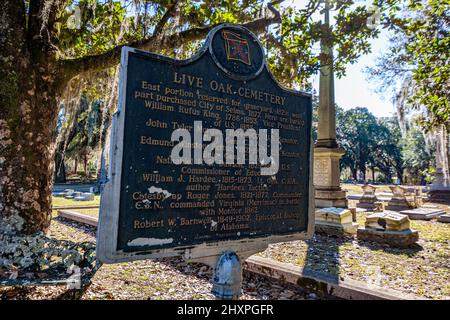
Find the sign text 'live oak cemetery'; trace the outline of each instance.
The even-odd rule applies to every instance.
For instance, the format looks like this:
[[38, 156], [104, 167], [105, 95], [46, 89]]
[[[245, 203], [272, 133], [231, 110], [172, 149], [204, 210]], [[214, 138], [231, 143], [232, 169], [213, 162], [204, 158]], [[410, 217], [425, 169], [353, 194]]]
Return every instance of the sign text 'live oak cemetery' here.
[[119, 108], [114, 118], [112, 134], [109, 179], [102, 193], [97, 255], [102, 262], [111, 262], [179, 255], [192, 259], [218, 255], [225, 250], [240, 252], [256, 250], [269, 243], [306, 238], [311, 234], [313, 225], [311, 193], [311, 95], [282, 88], [272, 77], [266, 65], [263, 49], [256, 37], [246, 29], [235, 25], [221, 25], [210, 32], [204, 46], [196, 56], [187, 60], [176, 60], [130, 48], [123, 48], [122, 54], [119, 96]]

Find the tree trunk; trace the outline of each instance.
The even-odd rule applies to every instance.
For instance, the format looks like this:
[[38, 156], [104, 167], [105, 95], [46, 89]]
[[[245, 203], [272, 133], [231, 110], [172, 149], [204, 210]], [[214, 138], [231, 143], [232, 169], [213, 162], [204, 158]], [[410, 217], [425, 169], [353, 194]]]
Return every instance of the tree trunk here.
[[361, 169], [363, 181], [365, 184], [366, 180], [366, 172], [367, 168], [364, 166], [362, 166]]
[[397, 176], [399, 184], [403, 184], [404, 183], [403, 174], [403, 170], [399, 169], [398, 171], [397, 169]]
[[[49, 49], [45, 49], [40, 45], [40, 41], [33, 32], [37, 26], [30, 22], [28, 33], [26, 29], [25, 8], [24, 1], [6, 1], [1, 1], [3, 14], [0, 24], [0, 218], [10, 216], [20, 216], [24, 221], [14, 226], [17, 232], [29, 234], [38, 231], [46, 231], [50, 225], [51, 215], [51, 201], [52, 179], [54, 164], [54, 150], [53, 135], [57, 117], [57, 104], [61, 82], [56, 77], [57, 72], [54, 57]], [[29, 7], [31, 12], [36, 9]]]
[[78, 169], [78, 157], [75, 157], [74, 161], [74, 165], [73, 174], [75, 174], [76, 176]]
[[83, 158], [84, 162], [83, 164], [84, 168], [84, 174], [86, 179], [88, 179], [88, 175], [87, 164], [88, 163], [87, 150], [84, 154], [84, 160]]

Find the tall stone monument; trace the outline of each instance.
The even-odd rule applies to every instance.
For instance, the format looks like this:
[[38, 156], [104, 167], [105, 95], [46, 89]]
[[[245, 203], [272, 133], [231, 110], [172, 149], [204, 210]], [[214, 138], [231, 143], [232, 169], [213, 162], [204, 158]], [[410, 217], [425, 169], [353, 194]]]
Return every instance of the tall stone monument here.
[[332, 46], [330, 44], [329, 29], [329, 1], [325, 1], [325, 11], [324, 9], [325, 21], [323, 27], [325, 31], [321, 43], [321, 57], [322, 57], [320, 73], [319, 105], [318, 112], [318, 138], [314, 150], [314, 174], [315, 196], [315, 204], [317, 208], [332, 207], [339, 207], [343, 208], [347, 207], [346, 192], [340, 188], [340, 173], [339, 160], [345, 152], [338, 145], [336, 141], [336, 116], [334, 96], [334, 79], [332, 62], [333, 58]]

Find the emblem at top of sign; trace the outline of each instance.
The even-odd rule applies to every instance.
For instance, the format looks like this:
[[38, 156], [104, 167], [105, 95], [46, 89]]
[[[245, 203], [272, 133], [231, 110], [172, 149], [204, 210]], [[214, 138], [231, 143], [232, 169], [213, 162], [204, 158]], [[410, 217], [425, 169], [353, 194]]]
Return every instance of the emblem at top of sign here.
[[222, 35], [225, 41], [227, 60], [234, 60], [239, 61], [248, 65], [251, 65], [250, 51], [249, 47], [248, 42], [245, 38], [240, 37], [239, 34], [226, 30], [222, 30]]
[[231, 78], [237, 80], [249, 80], [254, 78], [260, 74], [263, 69], [265, 62], [264, 52], [262, 47], [256, 36], [244, 27], [230, 24], [223, 24], [212, 30], [210, 34], [209, 44], [209, 48], [211, 55], [217, 66]]

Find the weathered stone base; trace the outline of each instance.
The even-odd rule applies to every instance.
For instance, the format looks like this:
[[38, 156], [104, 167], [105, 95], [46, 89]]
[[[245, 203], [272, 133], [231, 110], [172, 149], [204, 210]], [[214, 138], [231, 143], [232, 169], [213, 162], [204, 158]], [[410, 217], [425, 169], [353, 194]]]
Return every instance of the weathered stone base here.
[[349, 200], [356, 200], [358, 201], [362, 199], [363, 195], [361, 194], [357, 194], [355, 195], [348, 195], [347, 198]]
[[84, 214], [79, 213], [79, 212], [67, 210], [58, 210], [58, 215], [63, 218], [75, 221], [81, 223], [93, 226], [97, 227], [98, 223], [98, 219], [95, 217]]
[[428, 195], [428, 200], [429, 202], [440, 203], [450, 203], [450, 189], [446, 190], [432, 190], [428, 192], [427, 197]]
[[370, 241], [387, 244], [394, 247], [406, 248], [411, 246], [415, 244], [419, 240], [419, 236], [418, 231], [413, 230], [395, 231], [385, 231], [368, 228], [359, 228], [357, 231], [357, 236], [358, 240]]
[[346, 191], [340, 189], [336, 190], [322, 189], [316, 186], [315, 195], [315, 208], [326, 208], [330, 207], [343, 208], [347, 208], [348, 202], [346, 196]]
[[322, 272], [308, 269], [288, 263], [285, 263], [254, 255], [248, 258], [243, 265], [244, 270], [248, 271], [285, 282], [297, 285], [307, 290], [311, 290], [316, 292], [320, 295], [337, 297], [348, 300], [427, 300], [422, 296], [416, 296], [392, 289], [384, 287], [379, 287], [375, 285], [370, 285], [365, 281], [357, 281], [347, 277], [342, 280], [339, 276], [335, 276]]
[[437, 220], [438, 221], [444, 223], [450, 223], [450, 214], [444, 214], [440, 216], [439, 216]]
[[375, 204], [375, 202], [361, 202], [361, 201], [356, 204], [357, 209], [358, 208], [368, 209], [366, 210], [368, 211], [373, 211], [377, 208]]
[[337, 224], [329, 223], [325, 223], [316, 221], [315, 226], [315, 232], [320, 234], [324, 234], [337, 237], [350, 236], [354, 235], [357, 231], [358, 225], [357, 223]]

